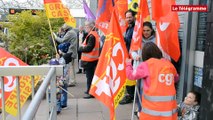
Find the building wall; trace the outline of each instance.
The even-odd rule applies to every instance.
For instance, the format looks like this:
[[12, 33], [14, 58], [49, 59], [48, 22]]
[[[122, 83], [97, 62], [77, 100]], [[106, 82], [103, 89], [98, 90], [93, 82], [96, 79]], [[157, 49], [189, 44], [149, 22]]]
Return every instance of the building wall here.
[[[206, 23], [207, 13], [195, 12], [180, 12], [179, 15], [180, 22], [181, 26], [180, 25], [179, 35], [181, 50], [182, 55], [181, 56], [180, 63], [180, 80], [178, 84], [177, 91], [178, 91], [177, 95], [178, 101], [182, 101], [182, 100], [186, 95], [188, 91], [194, 90], [200, 93], [201, 93], [202, 87], [203, 74], [204, 60], [204, 52], [206, 37]], [[191, 0], [187, 2], [188, 1], [182, 0], [176, 0], [177, 4], [186, 5], [207, 5], [209, 0]]]
[[[181, 56], [178, 62], [173, 64], [177, 65], [176, 66], [180, 75], [180, 79], [177, 85], [177, 96], [178, 102], [182, 100], [185, 95], [187, 91], [187, 87], [189, 80], [188, 80], [189, 78], [188, 77], [192, 74], [190, 69], [192, 65], [193, 61], [192, 62], [193, 54], [190, 52], [195, 43], [191, 43], [190, 37], [191, 37], [192, 16], [193, 15], [188, 12], [178, 12], [180, 23], [180, 28], [178, 32], [179, 36], [180, 47], [181, 51]], [[192, 4], [192, 1], [180, 0], [176, 0], [176, 4], [179, 5], [187, 5]]]
[[209, 10], [210, 10], [207, 15], [207, 31], [206, 29], [207, 38], [205, 44], [204, 67], [202, 87], [201, 101], [200, 119], [203, 120], [213, 120], [213, 61], [212, 63], [213, 59], [213, 23], [213, 1], [209, 2]]

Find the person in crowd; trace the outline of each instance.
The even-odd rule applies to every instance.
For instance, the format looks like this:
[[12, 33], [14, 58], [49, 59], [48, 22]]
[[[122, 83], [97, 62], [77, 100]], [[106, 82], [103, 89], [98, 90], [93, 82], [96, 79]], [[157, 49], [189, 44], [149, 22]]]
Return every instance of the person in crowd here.
[[142, 51], [142, 58], [143, 62], [141, 62], [137, 68], [133, 70], [132, 61], [132, 60], [127, 58], [126, 63], [126, 73], [127, 77], [131, 80], [143, 79], [143, 86], [142, 105], [142, 109], [139, 116], [140, 120], [176, 120], [177, 118], [177, 114], [176, 110], [177, 108], [176, 97], [175, 81], [176, 83], [178, 79], [178, 75], [176, 70], [172, 63], [162, 57], [162, 53], [155, 43], [151, 42], [147, 42], [143, 47]]
[[[152, 23], [147, 21], [143, 23], [143, 29], [142, 40], [142, 44], [141, 48], [143, 48], [144, 44], [148, 43], [146, 42], [151, 42], [155, 43], [156, 41], [155, 32], [152, 26]], [[131, 51], [131, 55], [134, 61], [135, 60], [141, 61], [142, 60], [141, 56], [142, 58], [141, 54], [138, 54], [142, 52], [135, 51]]]
[[60, 65], [63, 65], [63, 75], [60, 79], [60, 82], [58, 83], [62, 83], [59, 85], [62, 87], [61, 90], [62, 95], [61, 96], [61, 108], [63, 109], [67, 109], [67, 104], [68, 96], [67, 92], [68, 90], [69, 78], [70, 64], [68, 63], [72, 62], [69, 60], [72, 60], [71, 55], [73, 53], [67, 53], [69, 48], [70, 44], [69, 42], [64, 42], [66, 43], [62, 43], [58, 45], [58, 49], [59, 55], [57, 55], [57, 59], [58, 59]]
[[86, 38], [79, 48], [79, 51], [82, 52], [81, 59], [81, 67], [83, 67], [85, 69], [87, 81], [87, 90], [85, 92], [86, 96], [84, 97], [85, 99], [94, 98], [93, 96], [89, 94], [90, 89], [92, 81], [96, 67], [98, 62], [99, 56], [99, 37], [97, 31], [95, 29], [95, 23], [96, 22], [87, 20], [86, 22], [85, 20], [85, 32], [89, 33], [88, 34], [86, 37]]
[[[143, 27], [142, 40], [142, 44], [141, 48], [143, 48], [144, 44], [149, 43], [147, 42], [151, 42], [155, 43], [156, 42], [155, 33], [154, 28], [153, 30], [152, 23], [147, 21], [143, 23]], [[141, 55], [142, 49], [141, 49], [137, 51], [131, 51], [131, 55], [133, 60], [134, 60], [133, 67], [134, 67], [138, 66], [141, 61], [142, 63], [142, 57]], [[136, 100], [138, 108], [138, 110], [136, 110], [135, 115], [139, 116], [139, 112], [141, 111], [141, 103], [139, 100], [140, 97], [141, 98], [142, 92], [142, 88], [141, 90], [142, 85], [142, 81], [140, 80], [138, 80], [137, 85], [138, 91], [140, 96], [139, 98], [138, 96], [136, 93], [137, 97]]]
[[[58, 31], [55, 35], [55, 33], [52, 34], [54, 35], [53, 38], [54, 37], [57, 38], [55, 37], [63, 38], [63, 37], [65, 33], [65, 32], [62, 27], [59, 27]], [[56, 48], [58, 52], [58, 45], [61, 43], [57, 41], [53, 41], [52, 36], [50, 34], [49, 37], [48, 37], [52, 46], [55, 47], [56, 47]], [[54, 42], [56, 43], [53, 43]], [[54, 46], [54, 44], [55, 44], [55, 45]]]
[[[67, 94], [67, 90], [69, 78], [68, 75], [70, 67], [70, 64], [68, 63], [72, 62], [69, 60], [72, 60], [71, 55], [73, 53], [67, 53], [68, 49], [70, 45], [68, 42], [66, 43], [62, 43], [58, 45], [58, 53], [60, 53], [56, 55], [56, 58], [51, 59], [49, 63], [51, 65], [63, 65], [63, 76], [57, 76], [57, 83], [56, 81], [57, 85], [57, 113], [58, 115], [61, 111], [61, 109], [67, 109], [67, 102], [68, 98]], [[65, 54], [66, 53], [68, 54]]]
[[60, 27], [57, 33], [57, 36], [61, 38], [63, 38], [65, 34], [65, 30], [61, 27]]
[[[128, 23], [128, 26], [125, 33], [124, 38], [127, 50], [129, 53], [132, 37], [133, 33], [135, 24], [135, 15], [136, 13], [131, 10], [127, 10], [125, 14], [127, 23]], [[135, 85], [131, 85], [131, 86], [126, 85], [126, 94], [123, 98], [123, 99], [118, 103], [122, 105], [125, 104], [132, 103], [132, 102], [134, 98]]]
[[[69, 42], [70, 44], [69, 48], [67, 52], [68, 53], [62, 53], [65, 54], [69, 54], [71, 55], [71, 59], [73, 59], [69, 61], [72, 61], [72, 65], [75, 63], [73, 62], [74, 60], [77, 56], [77, 35], [75, 31], [74, 31], [72, 27], [68, 26], [65, 22], [65, 24], [63, 24], [62, 28], [64, 31], [64, 33], [63, 37], [59, 36], [58, 37], [55, 33], [55, 40], [60, 43], [62, 43]], [[76, 83], [75, 79], [70, 79], [69, 84], [69, 86], [75, 86], [76, 84]], [[72, 68], [74, 68], [73, 66]], [[73, 54], [70, 54], [71, 53]]]
[[[59, 87], [58, 86], [59, 86], [60, 76], [57, 76], [56, 82], [57, 84], [56, 88], [57, 86], [56, 92], [56, 99], [57, 101], [56, 106], [57, 114], [60, 114], [61, 112], [61, 108], [62, 110], [61, 105], [61, 92]], [[49, 61], [49, 65], [59, 65], [59, 63], [57, 59], [54, 58]], [[51, 102], [51, 91], [49, 88], [48, 91], [49, 102]]]
[[[84, 27], [82, 26], [79, 27], [79, 32], [77, 34], [78, 38], [77, 49], [80, 49], [79, 48], [79, 47], [84, 41], [87, 35], [88, 34], [84, 31]], [[81, 52], [78, 50], [78, 72], [75, 74], [79, 74], [83, 72], [82, 68], [80, 66], [79, 62], [81, 58]]]
[[199, 112], [200, 105], [199, 107], [200, 99], [200, 94], [194, 91], [190, 91], [185, 98], [183, 102], [181, 102], [178, 106], [178, 120], [198, 120]]

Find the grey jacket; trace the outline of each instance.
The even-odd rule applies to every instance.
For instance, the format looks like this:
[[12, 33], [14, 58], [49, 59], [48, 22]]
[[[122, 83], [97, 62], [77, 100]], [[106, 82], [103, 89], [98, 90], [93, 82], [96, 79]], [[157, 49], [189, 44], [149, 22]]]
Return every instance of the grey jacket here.
[[65, 34], [62, 38], [58, 37], [55, 38], [56, 41], [60, 43], [66, 42], [70, 42], [70, 44], [69, 49], [67, 53], [72, 53], [72, 57], [71, 55], [72, 58], [77, 58], [77, 35], [75, 31], [71, 28], [71, 27], [67, 29]]
[[[154, 42], [155, 43], [156, 42], [156, 38], [155, 35], [153, 35], [148, 38], [149, 39], [142, 38], [142, 44], [141, 48], [143, 48], [144, 44], [148, 43], [149, 42]], [[138, 56], [141, 56], [142, 52], [142, 50], [138, 51], [131, 51], [131, 55], [134, 61]], [[142, 61], [142, 60], [143, 59], [139, 60]]]
[[[178, 120], [198, 120], [199, 110], [200, 106], [198, 105], [196, 105], [192, 107], [186, 106], [182, 101], [178, 106]], [[182, 113], [183, 109], [187, 110], [186, 111], [183, 116]]]

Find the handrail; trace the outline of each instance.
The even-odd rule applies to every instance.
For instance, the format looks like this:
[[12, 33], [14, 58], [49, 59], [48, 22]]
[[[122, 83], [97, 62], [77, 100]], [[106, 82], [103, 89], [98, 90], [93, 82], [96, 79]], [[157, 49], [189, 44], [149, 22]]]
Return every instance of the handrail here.
[[33, 120], [34, 117], [36, 113], [43, 98], [45, 94], [46, 89], [47, 89], [50, 82], [53, 74], [54, 74], [55, 70], [55, 68], [51, 68], [46, 77], [39, 88], [30, 104], [27, 109], [23, 117], [22, 116], [22, 120]]
[[[18, 79], [18, 76], [32, 76], [32, 77], [36, 75], [45, 75], [46, 77], [43, 81], [41, 85], [36, 93], [27, 109], [22, 118], [23, 120], [33, 120], [35, 116], [43, 97], [44, 97], [45, 92], [48, 88], [49, 82], [51, 86], [51, 103], [50, 101], [52, 111], [54, 112], [50, 114], [54, 116], [48, 116], [56, 119], [56, 86], [55, 82], [56, 80], [56, 76], [64, 75], [63, 74], [63, 66], [59, 65], [55, 66], [51, 65], [52, 66], [48, 65], [45, 66], [4, 66], [0, 66], [0, 78], [1, 78], [5, 76], [16, 76]], [[5, 120], [5, 108], [3, 107], [2, 116], [3, 114], [3, 120]], [[4, 98], [4, 89], [2, 89], [2, 98], [3, 98]], [[17, 119], [19, 119], [22, 117], [20, 115], [21, 111], [17, 111], [20, 112]], [[4, 82], [4, 80], [2, 79], [0, 79], [2, 84], [4, 86], [2, 82]], [[17, 93], [17, 98], [21, 99], [20, 98]], [[18, 86], [15, 88], [19, 88], [19, 83]], [[3, 99], [2, 100], [2, 104], [4, 102]], [[19, 82], [17, 78], [17, 83]], [[33, 81], [32, 84], [34, 83]], [[1, 87], [3, 88], [5, 87]]]
[[56, 76], [62, 75], [63, 73], [63, 66], [61, 65], [45, 65], [43, 66], [0, 66], [0, 76], [21, 76], [36, 75], [46, 75], [51, 67], [56, 67]]

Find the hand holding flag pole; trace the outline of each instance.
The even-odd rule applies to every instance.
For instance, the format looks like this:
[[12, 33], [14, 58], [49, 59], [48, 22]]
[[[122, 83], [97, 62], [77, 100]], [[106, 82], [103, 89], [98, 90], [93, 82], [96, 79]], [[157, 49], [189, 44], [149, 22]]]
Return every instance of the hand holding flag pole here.
[[[76, 27], [76, 21], [70, 13], [69, 9], [64, 5], [63, 4], [61, 1], [62, 0], [44, 0], [44, 5], [46, 13], [48, 19], [48, 23], [50, 28], [51, 36], [53, 41], [55, 52], [56, 50], [56, 54], [58, 54], [58, 52], [56, 46], [55, 40], [54, 38], [52, 29], [49, 18], [63, 18], [67, 25], [74, 27]], [[59, 7], [54, 7], [57, 6]], [[58, 14], [53, 14], [56, 13]]]
[[[140, 62], [141, 62], [140, 59], [142, 56], [142, 47], [143, 41], [142, 43], [143, 26], [143, 22], [148, 21], [150, 21], [150, 15], [149, 11], [148, 4], [147, 0], [136, 0], [138, 1], [138, 9], [137, 18], [136, 18], [134, 30], [131, 44], [130, 49], [131, 53], [132, 51], [131, 55], [134, 54], [137, 56], [135, 60], [134, 58], [133, 69], [136, 69]], [[134, 96], [132, 112], [131, 120], [134, 120], [135, 102], [136, 102], [136, 95], [140, 96], [139, 93], [138, 84], [140, 84], [139, 80], [136, 81]], [[141, 99], [139, 96], [138, 100], [139, 99], [140, 106], [142, 105], [141, 103]], [[129, 82], [128, 80], [127, 83]]]

